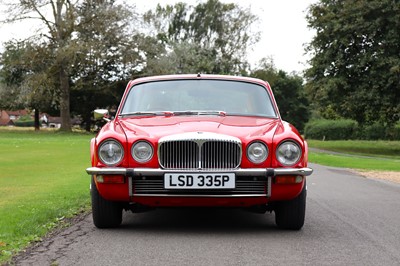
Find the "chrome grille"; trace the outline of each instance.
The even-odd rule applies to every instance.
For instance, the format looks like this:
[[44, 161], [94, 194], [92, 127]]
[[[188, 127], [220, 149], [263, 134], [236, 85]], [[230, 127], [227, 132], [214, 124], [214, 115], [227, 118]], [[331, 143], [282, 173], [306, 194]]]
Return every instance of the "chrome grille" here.
[[221, 137], [218, 139], [196, 138], [192, 139], [164, 140], [160, 140], [158, 151], [159, 163], [162, 169], [204, 169], [208, 170], [217, 169], [235, 169], [239, 167], [241, 160], [241, 144], [240, 140], [230, 137], [225, 139]]
[[215, 141], [208, 141], [203, 144], [201, 148], [201, 164], [200, 168], [207, 169], [233, 169], [238, 167], [240, 163], [241, 150], [239, 145], [233, 142]]
[[167, 142], [160, 144], [159, 151], [159, 160], [161, 167], [169, 169], [194, 169], [198, 168], [199, 162], [199, 146], [193, 141], [170, 141], [172, 142]]

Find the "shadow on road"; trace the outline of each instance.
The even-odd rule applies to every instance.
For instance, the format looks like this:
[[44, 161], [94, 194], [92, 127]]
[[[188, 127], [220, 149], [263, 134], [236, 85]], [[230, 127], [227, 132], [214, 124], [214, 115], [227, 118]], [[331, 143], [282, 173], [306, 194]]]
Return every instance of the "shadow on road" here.
[[203, 234], [207, 232], [224, 234], [233, 232], [240, 233], [244, 233], [270, 230], [274, 231], [278, 230], [275, 225], [275, 217], [273, 213], [260, 214], [254, 213], [239, 209], [221, 208], [168, 208], [166, 209], [159, 209], [144, 213], [134, 213], [128, 212], [124, 213], [123, 223], [121, 227], [115, 230], [144, 230], [158, 232], [163, 231], [172, 233], [195, 233], [197, 232]]

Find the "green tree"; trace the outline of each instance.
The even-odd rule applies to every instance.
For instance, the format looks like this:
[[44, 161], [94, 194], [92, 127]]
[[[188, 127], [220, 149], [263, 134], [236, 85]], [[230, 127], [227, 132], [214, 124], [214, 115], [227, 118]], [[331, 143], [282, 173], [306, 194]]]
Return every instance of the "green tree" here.
[[275, 98], [278, 104], [281, 117], [295, 126], [298, 130], [302, 131], [306, 122], [308, 121], [310, 112], [309, 111], [307, 98], [305, 94], [302, 77], [294, 74], [288, 74], [281, 70], [277, 70], [274, 66], [271, 60], [262, 59], [258, 67], [251, 72], [251, 76], [269, 82], [274, 93]]
[[[305, 76], [307, 80], [306, 90], [315, 107], [322, 114], [353, 119], [362, 124], [377, 122], [392, 125], [400, 119], [400, 2], [396, 0], [322, 0], [310, 6], [307, 18], [310, 27], [316, 30], [316, 34], [306, 50], [312, 55], [310, 62], [311, 67], [306, 71]], [[329, 111], [325, 110], [329, 106]]]
[[128, 80], [138, 71], [137, 66], [144, 63], [142, 57], [139, 53], [139, 44], [144, 37], [138, 34], [133, 34], [128, 31], [132, 14], [129, 10], [122, 6], [115, 6], [112, 1], [86, 1], [77, 10], [77, 14], [80, 19], [80, 24], [76, 27], [77, 39], [77, 60], [78, 64], [71, 69], [71, 77], [72, 81], [71, 92], [71, 112], [82, 116], [86, 130], [89, 131], [91, 127], [92, 112], [95, 108], [102, 107], [111, 107], [116, 105], [119, 101]]
[[257, 17], [250, 13], [249, 9], [245, 9], [235, 4], [226, 4], [216, 0], [209, 0], [206, 2], [197, 4], [196, 6], [189, 5], [181, 2], [174, 5], [168, 5], [164, 7], [158, 5], [156, 10], [147, 12], [144, 16], [145, 21], [154, 29], [155, 34], [155, 38], [165, 45], [165, 52], [157, 57], [149, 59], [147, 67], [144, 71], [149, 72], [162, 70], [166, 73], [192, 72], [200, 72], [226, 74], [241, 74], [249, 67], [246, 58], [246, 52], [251, 45], [258, 41], [259, 33], [251, 33], [251, 25], [257, 21]]
[[[52, 70], [47, 68], [46, 61], [49, 55], [43, 52], [47, 50], [43, 47], [30, 42], [16, 42], [10, 41], [5, 46], [5, 50], [0, 57], [0, 65], [2, 66], [0, 70], [1, 83], [0, 92], [0, 108], [11, 109], [28, 108], [35, 111], [35, 129], [39, 131], [39, 110], [47, 110], [52, 104], [52, 99], [54, 99], [53, 91], [49, 88], [54, 88], [54, 81], [51, 76], [46, 75]], [[37, 57], [38, 53], [42, 57]]]
[[[136, 61], [131, 59], [139, 53], [131, 47], [135, 40], [127, 38], [133, 36], [131, 27], [127, 26], [133, 14], [128, 6], [121, 4], [115, 4], [113, 0], [70, 1], [66, 0], [31, 0], [9, 1], [2, 0], [3, 4], [7, 2], [9, 9], [7, 22], [15, 22], [27, 19], [38, 19], [44, 27], [43, 31], [36, 38], [36, 47], [43, 47], [42, 52], [47, 55], [43, 58], [50, 59], [45, 62], [46, 68], [42, 70], [41, 76], [52, 80], [54, 95], [58, 96], [54, 101], [58, 103], [62, 122], [61, 130], [71, 131], [70, 106], [70, 94], [72, 89], [78, 88], [96, 89], [104, 87], [104, 83], [118, 80], [122, 77], [127, 77], [130, 70], [134, 68]], [[37, 58], [42, 58], [44, 54], [36, 53]]]

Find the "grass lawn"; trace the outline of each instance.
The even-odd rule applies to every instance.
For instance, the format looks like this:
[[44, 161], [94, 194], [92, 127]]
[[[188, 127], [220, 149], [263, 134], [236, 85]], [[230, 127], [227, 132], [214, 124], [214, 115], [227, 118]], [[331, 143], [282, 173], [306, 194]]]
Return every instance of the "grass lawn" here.
[[322, 141], [308, 140], [309, 147], [348, 154], [348, 156], [346, 156], [335, 154], [330, 154], [309, 150], [309, 161], [315, 163], [330, 166], [368, 170], [396, 171], [400, 171], [400, 141]]
[[1, 129], [0, 134], [0, 258], [0, 264], [31, 242], [39, 239], [56, 226], [66, 217], [70, 217], [79, 212], [88, 209], [90, 201], [89, 189], [90, 179], [84, 169], [90, 165], [89, 142], [92, 135], [86, 134], [70, 133], [22, 131], [13, 131]]
[[311, 140], [307, 140], [309, 147], [327, 150], [332, 151], [358, 155], [372, 156], [377, 157], [387, 157], [391, 159], [400, 159], [400, 141], [362, 141], [358, 140], [338, 141], [325, 141]]

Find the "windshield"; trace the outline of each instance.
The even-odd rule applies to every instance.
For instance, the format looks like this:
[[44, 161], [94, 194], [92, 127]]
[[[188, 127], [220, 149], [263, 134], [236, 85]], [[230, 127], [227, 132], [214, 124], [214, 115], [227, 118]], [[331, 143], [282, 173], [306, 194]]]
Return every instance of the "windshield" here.
[[268, 93], [264, 87], [256, 84], [238, 81], [216, 80], [168, 80], [166, 81], [160, 81], [144, 83], [132, 87], [125, 101], [120, 115], [197, 115], [202, 114], [235, 115], [260, 116], [275, 117], [277, 116]]

